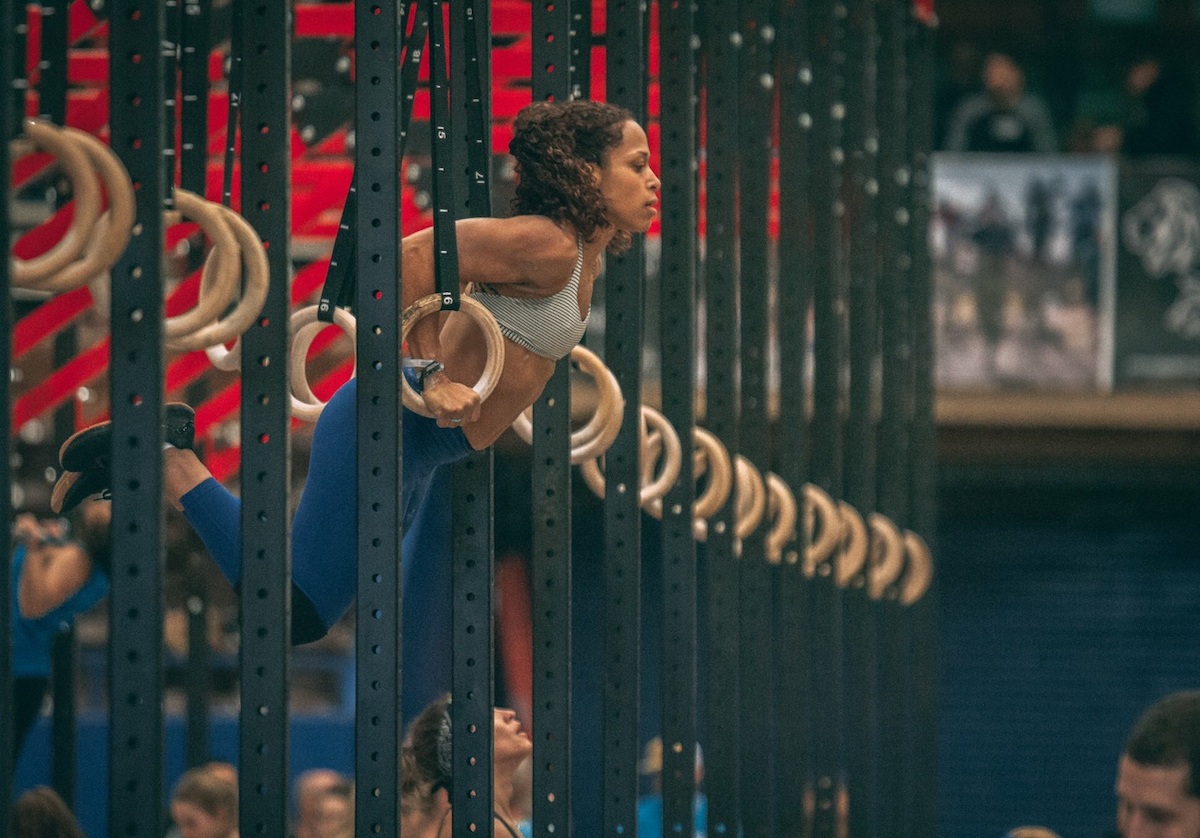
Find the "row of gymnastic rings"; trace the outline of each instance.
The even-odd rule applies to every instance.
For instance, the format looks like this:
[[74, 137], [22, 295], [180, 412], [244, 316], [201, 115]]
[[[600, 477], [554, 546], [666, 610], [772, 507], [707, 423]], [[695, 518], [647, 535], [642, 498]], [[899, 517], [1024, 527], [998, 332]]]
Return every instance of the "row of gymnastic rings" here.
[[[824, 566], [834, 567], [835, 581], [843, 588], [861, 584], [872, 599], [882, 599], [892, 590], [902, 604], [912, 604], [922, 596], [932, 580], [932, 562], [927, 546], [917, 534], [902, 530], [887, 517], [874, 511], [865, 518], [849, 503], [835, 500], [814, 484], [803, 485], [806, 533], [803, 570], [810, 579]], [[765, 538], [766, 558], [775, 565], [785, 561], [785, 547], [796, 539], [799, 503], [785, 480], [770, 471], [765, 476], [741, 454], [732, 459], [719, 438], [700, 426], [693, 428], [694, 454], [693, 473], [698, 481], [708, 477], [693, 506], [693, 535], [699, 542], [707, 538], [708, 522], [734, 492], [734, 548], [740, 556], [741, 542], [769, 519], [770, 526]], [[590, 349], [576, 345], [570, 359], [596, 383], [596, 407], [584, 424], [570, 433], [571, 463], [580, 466], [585, 481], [597, 496], [604, 498], [603, 455], [618, 437], [623, 421], [625, 402], [615, 375]], [[663, 414], [649, 405], [642, 405], [640, 432], [642, 473], [639, 480], [639, 504], [648, 514], [661, 519], [663, 498], [675, 484], [681, 471], [682, 449], [677, 432]], [[324, 407], [308, 385], [305, 363], [308, 349], [317, 333], [329, 324], [318, 320], [316, 305], [293, 313], [289, 376], [293, 397], [293, 415], [314, 422]], [[474, 388], [483, 400], [491, 393], [503, 364], [503, 339], [490, 312], [464, 294], [462, 311], [479, 325], [487, 341], [488, 364]], [[440, 297], [431, 294], [408, 308], [403, 315], [402, 338], [417, 320], [440, 311]], [[532, 409], [525, 410], [511, 426], [527, 444], [532, 442]], [[430, 416], [420, 397], [404, 382], [403, 404], [421, 415]], [[347, 311], [335, 309], [335, 323], [355, 341], [355, 320]], [[786, 554], [789, 562], [799, 561], [797, 554]]]
[[[880, 600], [892, 594], [906, 606], [920, 600], [932, 581], [933, 565], [927, 545], [916, 533], [901, 529], [888, 517], [874, 511], [865, 518], [847, 501], [836, 501], [819, 486], [806, 482], [801, 503], [785, 480], [771, 471], [764, 474], [742, 454], [732, 458], [720, 439], [703, 427], [693, 426], [693, 476], [698, 482], [693, 509], [693, 536], [698, 541], [706, 541], [711, 519], [734, 493], [733, 533], [735, 554], [740, 556], [742, 541], [761, 526], [769, 526], [764, 539], [766, 559], [773, 564], [800, 562], [799, 553], [785, 550], [797, 538], [798, 510], [803, 503], [805, 533], [802, 570], [809, 579], [819, 575], [823, 566], [831, 568], [837, 585], [846, 588], [862, 585], [871, 599]], [[585, 482], [600, 499], [606, 495], [602, 456], [619, 433], [625, 404], [614, 374], [589, 350], [579, 345], [572, 350], [572, 360], [597, 383], [597, 409], [584, 425], [571, 433], [571, 463], [580, 466]], [[641, 406], [639, 504], [650, 515], [661, 520], [664, 497], [676, 483], [682, 466], [682, 448], [676, 430], [663, 414], [649, 405]], [[513, 422], [513, 428], [527, 444], [533, 439], [530, 410]]]
[[[76, 205], [71, 224], [60, 240], [42, 255], [27, 260], [12, 256], [12, 279], [17, 287], [59, 294], [89, 284], [97, 311], [108, 311], [110, 271], [128, 243], [135, 223], [135, 193], [129, 174], [110, 148], [88, 133], [38, 120], [24, 121], [26, 141], [55, 157], [71, 181]], [[268, 292], [269, 267], [263, 244], [249, 223], [236, 211], [182, 189], [174, 190], [174, 204], [163, 221], [172, 226], [186, 219], [197, 222], [212, 245], [203, 265], [197, 306], [163, 321], [165, 346], [182, 351], [204, 350], [215, 367], [230, 372], [240, 367], [240, 336], [260, 314]], [[932, 564], [924, 541], [875, 512], [864, 518], [845, 501], [836, 501], [814, 484], [803, 486], [806, 536], [803, 570], [811, 578], [837, 550], [835, 579], [843, 587], [862, 581], [871, 597], [879, 600], [905, 574], [898, 595], [905, 604], [918, 600], [931, 581]], [[694, 506], [694, 538], [707, 538], [708, 521], [735, 491], [735, 549], [768, 518], [772, 522], [765, 543], [768, 561], [782, 563], [786, 545], [795, 540], [798, 515], [795, 495], [783, 479], [769, 471], [765, 477], [741, 454], [732, 460], [722, 443], [706, 429], [694, 427], [694, 476], [708, 479]], [[599, 397], [594, 415], [571, 435], [571, 463], [579, 465], [590, 488], [603, 498], [602, 456], [619, 434], [625, 403], [614, 375], [590, 350], [577, 345], [571, 357], [595, 381]], [[638, 502], [651, 515], [662, 518], [662, 499], [675, 483], [681, 469], [681, 448], [676, 431], [657, 409], [642, 406], [640, 435], [643, 469]], [[316, 305], [292, 313], [289, 376], [293, 416], [314, 423], [324, 406], [311, 389], [306, 372], [307, 353], [316, 335], [328, 325], [318, 319]], [[493, 391], [503, 369], [504, 343], [496, 322], [483, 306], [464, 294], [461, 310], [482, 328], [489, 360], [474, 388], [483, 400]], [[402, 339], [417, 321], [441, 311], [440, 297], [429, 294], [403, 312]], [[402, 401], [411, 411], [430, 416], [420, 395], [402, 378]], [[335, 308], [334, 321], [354, 343], [356, 324], [351, 313]], [[512, 423], [515, 431], [528, 443], [533, 436], [529, 410]], [[101, 187], [108, 194], [108, 207], [101, 213]]]
[[[135, 230], [135, 191], [130, 175], [112, 149], [91, 134], [72, 127], [60, 127], [43, 120], [27, 119], [24, 123], [24, 144], [52, 155], [71, 182], [75, 206], [71, 222], [61, 238], [44, 253], [29, 259], [11, 256], [11, 278], [15, 287], [50, 294], [61, 294], [88, 284], [96, 312], [106, 317], [111, 297], [111, 270], [124, 251]], [[203, 267], [198, 305], [163, 322], [164, 345], [179, 351], [208, 349], [215, 364], [224, 369], [232, 368], [223, 344], [240, 336], [261, 312], [268, 293], [269, 271], [265, 248], [250, 224], [236, 211], [182, 189], [173, 190], [174, 208], [163, 215], [166, 227], [194, 220], [213, 244]], [[102, 194], [107, 193], [107, 207], [101, 212]]]
[[[27, 119], [14, 156], [36, 149], [50, 154], [71, 182], [75, 208], [70, 224], [59, 240], [45, 252], [28, 260], [11, 255], [11, 276], [14, 287], [46, 294], [62, 294], [88, 284], [96, 313], [107, 317], [111, 299], [111, 271], [135, 232], [135, 190], [130, 175], [111, 148], [87, 132], [37, 119]], [[237, 211], [178, 187], [173, 192], [174, 208], [163, 216], [166, 227], [189, 221], [196, 222], [211, 244], [202, 269], [197, 304], [189, 310], [163, 320], [164, 346], [177, 351], [205, 351], [212, 365], [226, 372], [240, 368], [240, 337], [260, 315], [269, 290], [269, 265], [264, 246], [254, 229]], [[313, 423], [323, 407], [308, 384], [303, 362], [314, 338], [327, 324], [317, 320], [315, 305], [294, 312], [290, 321], [293, 363], [290, 370], [293, 415]], [[475, 387], [483, 399], [494, 389], [503, 369], [504, 345], [498, 326], [483, 306], [466, 296], [461, 308], [483, 328], [488, 351], [488, 365]], [[405, 337], [415, 321], [441, 310], [439, 296], [429, 294], [403, 313], [403, 330]], [[403, 398], [407, 407], [428, 416], [423, 400], [405, 380]], [[337, 308], [334, 321], [354, 340], [354, 317]], [[105, 192], [109, 205], [100, 212]]]

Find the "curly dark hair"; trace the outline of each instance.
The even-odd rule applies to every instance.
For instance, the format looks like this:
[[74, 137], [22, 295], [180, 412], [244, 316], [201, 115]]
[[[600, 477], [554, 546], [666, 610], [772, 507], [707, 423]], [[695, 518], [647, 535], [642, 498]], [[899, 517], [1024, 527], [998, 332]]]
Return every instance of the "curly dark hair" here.
[[[625, 124], [635, 118], [627, 109], [611, 104], [586, 100], [574, 100], [566, 102], [535, 102], [523, 108], [516, 118], [509, 152], [516, 158], [518, 182], [512, 205], [513, 213], [543, 215], [557, 222], [569, 222], [585, 240], [590, 240], [597, 230], [608, 225], [605, 203], [589, 166], [603, 166], [608, 152], [620, 145]], [[621, 230], [609, 245], [609, 252], [621, 252], [629, 246], [632, 237]]]

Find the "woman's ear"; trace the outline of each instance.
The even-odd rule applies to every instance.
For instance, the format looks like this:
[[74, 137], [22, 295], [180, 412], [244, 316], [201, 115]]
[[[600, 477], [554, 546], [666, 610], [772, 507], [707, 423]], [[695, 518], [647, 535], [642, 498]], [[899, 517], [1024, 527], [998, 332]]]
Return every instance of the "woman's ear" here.
[[598, 187], [600, 186], [602, 178], [603, 171], [602, 167], [593, 163], [589, 163], [588, 166], [590, 172], [592, 176], [593, 184]]

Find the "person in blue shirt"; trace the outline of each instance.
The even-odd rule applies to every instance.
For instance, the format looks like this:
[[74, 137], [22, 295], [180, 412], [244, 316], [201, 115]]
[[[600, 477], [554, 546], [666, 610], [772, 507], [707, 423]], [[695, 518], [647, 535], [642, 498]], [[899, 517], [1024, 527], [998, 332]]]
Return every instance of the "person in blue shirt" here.
[[11, 568], [12, 613], [11, 620], [12, 666], [14, 698], [12, 724], [14, 765], [29, 732], [38, 717], [51, 674], [51, 644], [55, 635], [69, 627], [76, 616], [89, 610], [107, 594], [111, 561], [108, 546], [108, 511], [103, 505], [92, 505], [98, 512], [88, 511], [84, 526], [91, 548], [67, 537], [67, 524], [63, 519], [41, 521], [29, 514], [19, 515], [13, 525], [14, 544]]
[[[661, 774], [662, 770], [662, 739], [656, 736], [646, 744], [639, 766], [639, 772], [650, 780], [651, 793], [638, 798], [638, 838], [663, 838], [663, 804]], [[695, 763], [695, 781], [697, 789], [694, 799], [694, 838], [705, 838], [707, 818], [707, 797], [698, 789], [703, 778], [703, 760], [699, 745], [697, 743]]]

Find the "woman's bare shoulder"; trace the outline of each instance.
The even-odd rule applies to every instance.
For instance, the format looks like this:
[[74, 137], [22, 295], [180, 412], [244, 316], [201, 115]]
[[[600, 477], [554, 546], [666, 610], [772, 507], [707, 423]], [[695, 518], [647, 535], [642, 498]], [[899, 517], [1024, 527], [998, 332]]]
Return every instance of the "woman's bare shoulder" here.
[[481, 281], [496, 283], [522, 283], [541, 287], [565, 284], [577, 257], [577, 247], [572, 235], [544, 216], [515, 216], [508, 218], [465, 219], [459, 223], [460, 254], [468, 255], [475, 267], [486, 275]]

